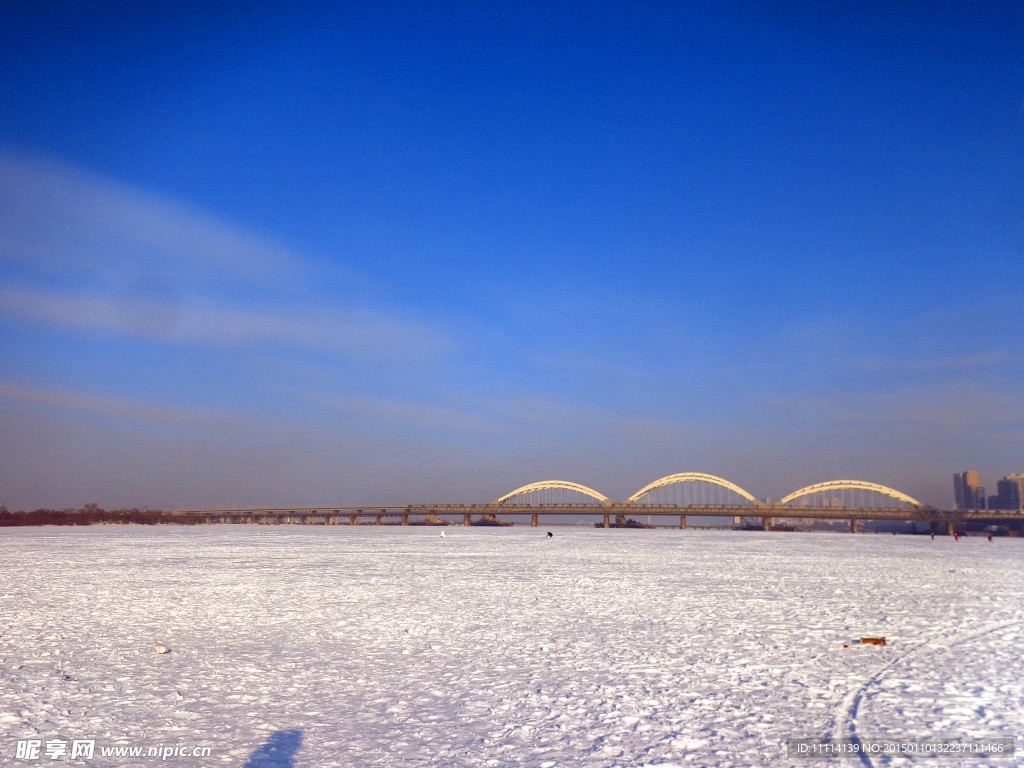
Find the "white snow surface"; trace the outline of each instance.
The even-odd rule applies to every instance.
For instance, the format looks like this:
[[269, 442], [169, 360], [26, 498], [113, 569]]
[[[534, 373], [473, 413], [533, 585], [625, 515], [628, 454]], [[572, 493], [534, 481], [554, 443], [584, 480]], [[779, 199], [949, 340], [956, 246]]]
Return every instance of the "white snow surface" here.
[[[556, 528], [550, 540], [543, 529], [451, 528], [443, 539], [433, 527], [222, 526], [2, 529], [0, 536], [0, 764], [286, 767], [457, 766], [603, 767], [886, 765], [886, 759], [829, 761], [786, 758], [786, 739], [799, 737], [921, 738], [1018, 737], [1024, 724], [1024, 540], [914, 536]], [[16, 741], [96, 739], [94, 759], [17, 761]], [[101, 758], [100, 745], [210, 746], [210, 758]], [[1017, 760], [954, 760], [957, 768], [1019, 764], [1024, 745], [1017, 740]], [[860, 636], [885, 636], [886, 646], [860, 645]]]

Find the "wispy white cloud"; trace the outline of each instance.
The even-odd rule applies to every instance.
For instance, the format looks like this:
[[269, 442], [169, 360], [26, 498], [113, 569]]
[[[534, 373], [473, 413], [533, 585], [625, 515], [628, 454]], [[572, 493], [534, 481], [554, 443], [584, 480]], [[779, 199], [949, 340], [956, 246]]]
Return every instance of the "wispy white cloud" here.
[[[449, 332], [413, 317], [385, 301], [359, 301], [358, 281], [269, 239], [184, 204], [173, 202], [47, 159], [19, 157], [0, 153], [0, 271], [7, 271], [6, 287], [0, 291], [0, 310], [24, 319], [62, 328], [181, 344], [224, 346], [284, 345], [316, 352], [390, 364], [404, 359], [417, 364], [446, 357], [457, 347]], [[324, 289], [326, 284], [348, 286], [344, 300]]]
[[4, 234], [0, 258], [25, 262], [37, 267], [48, 265], [115, 278], [125, 273], [172, 272], [199, 280], [220, 281], [226, 278], [248, 284], [274, 285], [290, 278], [300, 257], [295, 252], [184, 203], [175, 202], [40, 156], [20, 156], [0, 152], [0, 233]]
[[134, 400], [94, 394], [21, 385], [12, 381], [0, 379], [0, 397], [10, 401], [54, 407], [88, 413], [150, 425], [178, 427], [213, 431], [238, 430], [250, 422], [242, 419], [192, 408], [175, 408], [140, 402]]
[[447, 434], [451, 432], [467, 432], [489, 434], [513, 434], [517, 431], [491, 416], [478, 413], [468, 407], [456, 407], [417, 401], [355, 396], [338, 393], [325, 394], [321, 393], [307, 396], [310, 400], [353, 416], [367, 419], [374, 423], [399, 426], [405, 429], [423, 429], [440, 430]]
[[138, 300], [133, 297], [101, 295], [90, 292], [24, 287], [0, 289], [0, 312], [70, 330], [87, 331], [181, 344], [228, 347], [266, 345], [280, 345], [378, 362], [429, 360], [454, 351], [455, 343], [433, 329], [364, 309], [335, 309], [330, 307], [246, 309], [202, 299], [157, 298], [150, 297]]
[[602, 355], [578, 350], [568, 349], [531, 356], [537, 364], [548, 368], [564, 370], [572, 374], [590, 377], [603, 377], [632, 382], [651, 380], [655, 378], [651, 371], [638, 365], [630, 365]]
[[897, 432], [913, 426], [912, 434], [922, 436], [922, 427], [943, 432], [952, 438], [1007, 423], [1020, 421], [1024, 416], [1024, 408], [1017, 393], [994, 383], [987, 384], [972, 382], [947, 384], [936, 382], [901, 386], [896, 390], [884, 393], [860, 393], [830, 398], [822, 410], [835, 423], [851, 425], [872, 424]]
[[455, 433], [490, 435], [499, 439], [493, 444], [499, 450], [528, 450], [539, 441], [551, 449], [578, 444], [581, 439], [589, 443], [616, 446], [616, 450], [634, 450], [639, 446], [653, 441], [662, 446], [680, 441], [695, 434], [696, 428], [686, 428], [674, 421], [631, 418], [600, 407], [581, 405], [539, 396], [515, 397], [501, 395], [468, 397], [459, 401], [439, 404], [428, 399], [404, 399], [358, 396], [339, 393], [321, 392], [304, 395], [308, 400], [373, 424], [417, 430], [431, 430], [440, 436]]
[[983, 455], [998, 446], [1007, 453], [1017, 450], [1013, 445], [1019, 442], [1019, 431], [1007, 430], [1008, 425], [1024, 423], [1024, 408], [1017, 386], [998, 380], [985, 380], [975, 376], [950, 379], [927, 379], [884, 388], [848, 387], [825, 393], [806, 393], [788, 398], [773, 398], [768, 410], [777, 416], [768, 422], [775, 425], [776, 445], [783, 451], [800, 443], [826, 455], [840, 456], [846, 450], [868, 462], [893, 463], [909, 455], [931, 455], [938, 461], [950, 454]]
[[870, 372], [894, 372], [898, 373], [975, 371], [1012, 362], [1012, 358], [1006, 354], [995, 350], [981, 353], [966, 355], [911, 359], [876, 358], [865, 361], [862, 365], [863, 369]]

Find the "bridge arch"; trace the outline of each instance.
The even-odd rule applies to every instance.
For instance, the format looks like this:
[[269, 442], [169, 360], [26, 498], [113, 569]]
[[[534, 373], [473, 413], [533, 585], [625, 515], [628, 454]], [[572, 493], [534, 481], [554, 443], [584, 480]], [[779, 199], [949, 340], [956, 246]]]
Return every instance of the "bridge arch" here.
[[635, 493], [627, 499], [625, 503], [635, 504], [638, 499], [656, 489], [680, 483], [691, 482], [703, 482], [713, 484], [734, 492], [750, 501], [755, 506], [760, 506], [761, 502], [745, 490], [725, 479], [713, 475], [702, 473], [688, 472], [668, 475], [649, 484]]
[[902, 502], [910, 504], [915, 507], [924, 507], [922, 503], [906, 494], [886, 486], [870, 482], [851, 480], [836, 480], [816, 484], [800, 489], [779, 500], [778, 504], [784, 505], [799, 498], [817, 493], [838, 490], [856, 490], [871, 491]]
[[575, 491], [595, 499], [605, 505], [614, 504], [612, 500], [595, 490], [583, 485], [567, 481], [551, 480], [527, 484], [499, 498], [493, 504], [503, 504], [512, 499], [532, 492], [553, 489]]

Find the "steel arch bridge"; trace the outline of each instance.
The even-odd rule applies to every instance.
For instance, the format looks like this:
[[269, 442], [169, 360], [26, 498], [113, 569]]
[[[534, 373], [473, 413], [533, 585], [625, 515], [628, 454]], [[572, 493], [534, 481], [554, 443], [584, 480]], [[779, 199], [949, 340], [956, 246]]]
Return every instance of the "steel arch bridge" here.
[[550, 490], [562, 490], [576, 492], [592, 498], [604, 505], [610, 505], [614, 503], [611, 499], [588, 487], [577, 483], [566, 481], [551, 480], [532, 483], [523, 486], [497, 499], [494, 504], [503, 505], [522, 496], [539, 491]]
[[835, 480], [816, 484], [797, 490], [779, 500], [778, 504], [786, 505], [801, 498], [812, 496], [819, 493], [825, 493], [833, 491], [854, 490], [872, 492], [918, 508], [925, 506], [921, 502], [899, 491], [883, 485], [869, 482], [850, 480]]
[[729, 481], [714, 475], [692, 472], [678, 473], [666, 476], [649, 484], [626, 499], [625, 504], [635, 504], [644, 496], [658, 489], [686, 483], [706, 483], [732, 492], [748, 500], [754, 507], [763, 504], [747, 491]]
[[[792, 530], [791, 526], [774, 524], [773, 520], [813, 520], [847, 521], [853, 533], [861, 520], [878, 520], [931, 523], [933, 533], [944, 528], [950, 536], [963, 523], [1000, 523], [1024, 529], [1024, 510], [942, 510], [925, 504], [903, 492], [878, 483], [856, 480], [835, 480], [808, 485], [773, 502], [758, 499], [740, 486], [715, 475], [697, 472], [674, 473], [649, 483], [620, 503], [590, 487], [566, 480], [549, 480], [526, 484], [489, 503], [442, 503], [389, 505], [193, 510], [176, 510], [170, 515], [188, 515], [204, 522], [279, 524], [283, 522], [362, 525], [371, 520], [378, 525], [513, 525], [506, 518], [529, 518], [531, 526], [538, 527], [539, 518], [603, 517], [603, 527], [651, 527], [627, 518], [632, 515], [678, 519], [681, 530], [687, 528], [687, 516], [735, 517], [745, 528], [759, 520], [764, 530]], [[659, 503], [650, 494], [665, 488], [686, 490], [675, 495], [687, 500]]]
[[559, 480], [550, 480], [531, 483], [520, 487], [504, 495], [492, 503], [498, 505], [506, 505], [513, 502], [522, 503], [525, 496], [539, 491], [552, 490], [570, 491], [581, 494], [605, 506], [642, 506], [639, 502], [645, 496], [658, 489], [690, 483], [703, 483], [718, 487], [740, 496], [756, 508], [767, 508], [771, 506], [791, 506], [792, 502], [829, 492], [858, 491], [876, 494], [917, 509], [925, 507], [923, 503], [900, 491], [877, 483], [855, 480], [836, 480], [818, 483], [794, 491], [772, 505], [758, 499], [741, 487], [717, 475], [695, 472], [684, 472], [667, 475], [648, 484], [620, 503], [589, 487], [575, 482]]

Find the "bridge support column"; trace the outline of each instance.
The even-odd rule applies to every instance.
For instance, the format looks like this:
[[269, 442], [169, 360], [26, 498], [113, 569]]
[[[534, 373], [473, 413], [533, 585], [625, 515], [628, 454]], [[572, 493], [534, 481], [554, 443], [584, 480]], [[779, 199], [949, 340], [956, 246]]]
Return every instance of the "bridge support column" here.
[[471, 524], [471, 514], [466, 513], [468, 514], [464, 514], [464, 526], [470, 526]]
[[610, 518], [609, 514], [604, 514], [603, 525], [604, 528], [610, 528]]
[[761, 517], [762, 525], [762, 530], [767, 531], [771, 530], [771, 517]]
[[382, 525], [383, 521], [384, 515], [378, 513], [376, 516], [376, 525]]
[[956, 534], [955, 528], [955, 524], [951, 521], [947, 523], [947, 535], [952, 537]]
[[425, 516], [426, 522], [429, 524], [437, 524], [437, 516], [436, 512], [427, 512]]
[[686, 516], [684, 515], [680, 515], [680, 527], [679, 525], [680, 530], [685, 530], [687, 527]]
[[850, 519], [850, 533], [858, 533], [858, 519]]
[[531, 523], [531, 527], [535, 528], [538, 527], [539, 522], [538, 520], [538, 516], [537, 512], [532, 514]]
[[350, 525], [354, 525], [353, 526], [358, 524], [357, 519], [358, 516], [355, 514], [351, 514], [349, 515], [350, 521]]
[[401, 517], [401, 525], [406, 526], [410, 525], [409, 524], [409, 519], [410, 517], [408, 513], [403, 513]]

